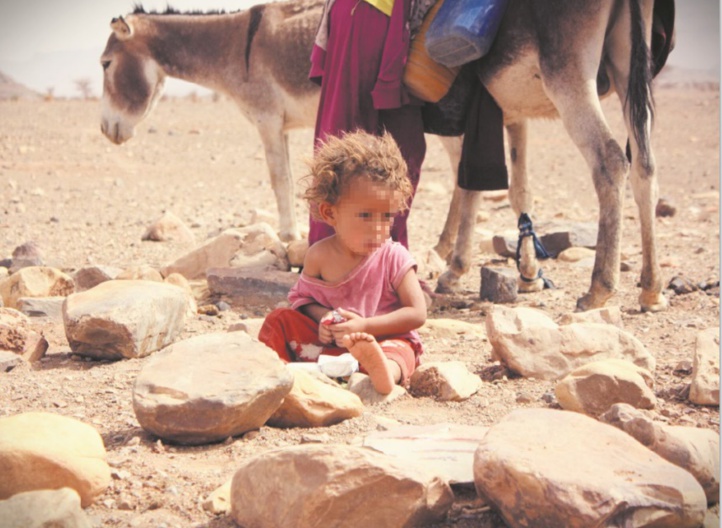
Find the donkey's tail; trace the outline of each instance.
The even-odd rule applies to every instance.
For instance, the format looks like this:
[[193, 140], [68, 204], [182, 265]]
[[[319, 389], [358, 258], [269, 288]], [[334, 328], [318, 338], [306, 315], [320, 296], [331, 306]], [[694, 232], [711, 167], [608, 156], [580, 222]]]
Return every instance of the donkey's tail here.
[[640, 0], [629, 0], [631, 23], [631, 43], [630, 66], [626, 105], [628, 105], [631, 125], [632, 125], [634, 137], [639, 148], [640, 161], [645, 165], [649, 164], [650, 145], [649, 140], [654, 113], [654, 103], [651, 84], [652, 80], [652, 68], [650, 50], [645, 39], [645, 22], [641, 13]]

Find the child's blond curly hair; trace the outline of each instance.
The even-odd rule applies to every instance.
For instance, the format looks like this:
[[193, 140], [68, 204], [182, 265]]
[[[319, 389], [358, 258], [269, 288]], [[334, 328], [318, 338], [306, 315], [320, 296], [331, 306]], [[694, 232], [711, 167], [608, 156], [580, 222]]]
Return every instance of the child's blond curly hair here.
[[319, 220], [318, 205], [324, 202], [331, 204], [335, 204], [351, 182], [361, 176], [369, 181], [386, 184], [389, 189], [401, 193], [400, 212], [407, 210], [409, 198], [413, 195], [413, 189], [407, 174], [407, 166], [395, 141], [387, 131], [379, 137], [363, 131], [346, 132], [342, 137], [330, 136], [321, 144], [308, 164], [310, 172], [303, 178], [310, 182], [303, 197], [309, 202], [312, 216]]

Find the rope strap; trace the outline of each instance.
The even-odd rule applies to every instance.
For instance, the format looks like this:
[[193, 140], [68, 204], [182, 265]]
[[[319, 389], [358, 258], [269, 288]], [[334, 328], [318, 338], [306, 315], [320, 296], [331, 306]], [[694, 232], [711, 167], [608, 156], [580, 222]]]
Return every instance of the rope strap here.
[[532, 237], [537, 259], [546, 259], [551, 257], [534, 231], [532, 221], [527, 213], [522, 213], [519, 218], [518, 222], [519, 236], [516, 251], [516, 264], [522, 281], [527, 282], [533, 282], [538, 279], [542, 279], [545, 289], [555, 288], [554, 284], [550, 279], [543, 277], [543, 272], [540, 267], [536, 276], [532, 278], [525, 277], [521, 272], [520, 265], [522, 240], [527, 237]]

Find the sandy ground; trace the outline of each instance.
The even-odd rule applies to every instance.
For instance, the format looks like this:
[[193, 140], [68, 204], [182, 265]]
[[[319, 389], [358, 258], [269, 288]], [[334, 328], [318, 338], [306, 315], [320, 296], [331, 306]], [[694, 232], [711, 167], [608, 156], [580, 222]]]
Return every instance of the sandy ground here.
[[[144, 263], [158, 268], [190, 250], [192, 245], [140, 241], [145, 228], [165, 211], [172, 211], [191, 227], [198, 243], [228, 227], [248, 224], [253, 207], [276, 211], [258, 135], [227, 100], [163, 100], [139, 128], [136, 138], [119, 148], [100, 134], [98, 101], [0, 102], [0, 259], [9, 257], [16, 246], [34, 240], [45, 254], [45, 263], [70, 272], [91, 263], [125, 267]], [[377, 417], [390, 418], [404, 424], [456, 423], [488, 426], [518, 407], [550, 407], [541, 396], [553, 391], [553, 383], [516, 378], [495, 380], [488, 341], [456, 339], [427, 339], [425, 361], [460, 359], [485, 380], [482, 390], [464, 403], [441, 403], [429, 398], [404, 398], [388, 405], [370, 408], [364, 416], [320, 431], [263, 429], [252, 439], [237, 438], [222, 444], [197, 447], [163, 446], [139, 427], [132, 409], [132, 385], [145, 360], [86, 362], [72, 357], [61, 324], [38, 320], [32, 324], [47, 336], [51, 346], [45, 361], [1, 375], [0, 415], [42, 410], [76, 417], [94, 425], [103, 436], [115, 476], [109, 489], [88, 511], [101, 526], [234, 526], [230, 518], [209, 516], [199, 505], [210, 492], [231, 477], [240, 460], [271, 448], [300, 444], [306, 434], [328, 434], [333, 442], [354, 442], [377, 427]], [[696, 283], [719, 280], [719, 95], [717, 87], [667, 86], [656, 91], [657, 119], [653, 137], [661, 194], [678, 209], [674, 217], [657, 219], [659, 253], [666, 285], [673, 276], [685, 276]], [[674, 370], [682, 361], [691, 361], [697, 332], [719, 324], [719, 288], [682, 295], [667, 292], [671, 307], [664, 314], [641, 314], [637, 302], [641, 251], [636, 208], [629, 188], [624, 210], [623, 259], [632, 269], [621, 274], [620, 292], [608, 304], [621, 307], [625, 325], [657, 358], [656, 384], [658, 418], [674, 425], [690, 425], [719, 430], [719, 409], [695, 406], [685, 400], [690, 374]], [[535, 217], [540, 235], [545, 221], [589, 222], [597, 219], [598, 208], [588, 168], [557, 120], [531, 123], [529, 159], [536, 204]], [[410, 222], [412, 252], [421, 258], [439, 236], [449, 202], [452, 183], [448, 160], [437, 138], [429, 136], [427, 157]], [[576, 299], [589, 288], [590, 267], [548, 260], [543, 269], [559, 288], [521, 297], [516, 305], [540, 307], [555, 318], [574, 309]], [[462, 292], [437, 299], [429, 317], [450, 317], [482, 324], [490, 305], [479, 301], [480, 266], [492, 261], [513, 268], [513, 263], [476, 251], [472, 271], [463, 279]], [[264, 309], [247, 305], [216, 317], [200, 316], [189, 323], [182, 337], [224, 330], [242, 318], [263, 315]], [[484, 200], [482, 228], [498, 233], [516, 228], [516, 221], [507, 201]], [[443, 526], [500, 526], [496, 515], [458, 507]], [[310, 154], [311, 132], [306, 130], [291, 134], [291, 152], [296, 176], [303, 172], [302, 156]], [[619, 142], [624, 141], [617, 99], [603, 104]], [[296, 213], [305, 227], [306, 206], [299, 200]]]

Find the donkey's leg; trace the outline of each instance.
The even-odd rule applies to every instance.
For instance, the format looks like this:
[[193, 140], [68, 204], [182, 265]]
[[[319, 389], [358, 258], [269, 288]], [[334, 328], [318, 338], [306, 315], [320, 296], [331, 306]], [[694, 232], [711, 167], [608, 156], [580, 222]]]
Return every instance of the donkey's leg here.
[[451, 164], [454, 189], [445, 224], [436, 246], [433, 248], [440, 257], [448, 262], [457, 237], [462, 211], [461, 207], [462, 195], [462, 189], [459, 188], [457, 183], [458, 175], [458, 167], [461, 154], [462, 136], [456, 137], [444, 137], [440, 136], [439, 138], [446, 150]]
[[264, 121], [259, 120], [258, 129], [263, 144], [272, 187], [275, 194], [279, 216], [279, 223], [280, 227], [279, 236], [282, 240], [287, 241], [299, 239], [300, 235], [296, 222], [295, 211], [294, 181], [291, 173], [287, 139], [280, 120], [271, 119]]
[[[630, 109], [631, 105], [625, 103], [628, 99], [628, 76], [629, 52], [627, 46], [613, 47], [609, 49], [609, 69], [623, 107], [632, 158], [630, 177], [631, 185], [640, 216], [643, 261], [641, 275], [642, 294], [638, 297], [642, 311], [661, 311], [667, 308], [667, 301], [662, 292], [661, 270], [657, 258], [655, 230], [655, 208], [658, 198], [658, 185], [656, 175], [654, 158], [650, 142], [651, 130], [651, 109], [647, 109], [646, 120], [636, 124], [640, 134], [634, 134], [635, 126]], [[621, 25], [615, 31], [621, 33], [618, 37], [618, 41], [624, 42], [629, 27]], [[642, 16], [651, 21], [652, 6], [648, 3], [642, 7]], [[648, 25], [646, 38], [648, 43], [650, 38]]]
[[459, 208], [461, 212], [461, 219], [458, 234], [449, 267], [438, 279], [436, 291], [440, 293], [449, 293], [454, 291], [458, 285], [459, 278], [467, 273], [471, 266], [473, 237], [476, 214], [481, 200], [481, 192], [458, 189], [461, 198]]
[[[525, 120], [516, 123], [507, 125], [506, 129], [510, 148], [511, 170], [511, 180], [508, 196], [513, 209], [518, 219], [524, 212], [532, 218], [533, 208], [533, 196], [529, 185], [526, 158], [527, 132], [527, 124]], [[536, 254], [534, 239], [527, 235], [520, 240], [519, 260], [518, 265], [520, 276], [518, 280], [518, 289], [522, 292], [532, 292], [541, 291], [544, 287], [544, 281], [539, 276], [540, 267]]]
[[[594, 82], [586, 82], [580, 72], [566, 71], [545, 79], [547, 93], [554, 103], [570, 136], [586, 160], [592, 171], [592, 176], [599, 202], [599, 222], [595, 261], [589, 292], [577, 300], [577, 309], [584, 310], [603, 307], [608, 299], [615, 293], [619, 278], [620, 254], [621, 216], [628, 165], [625, 154], [620, 146], [614, 139], [602, 113]], [[587, 77], [594, 79], [597, 72], [593, 72]]]

